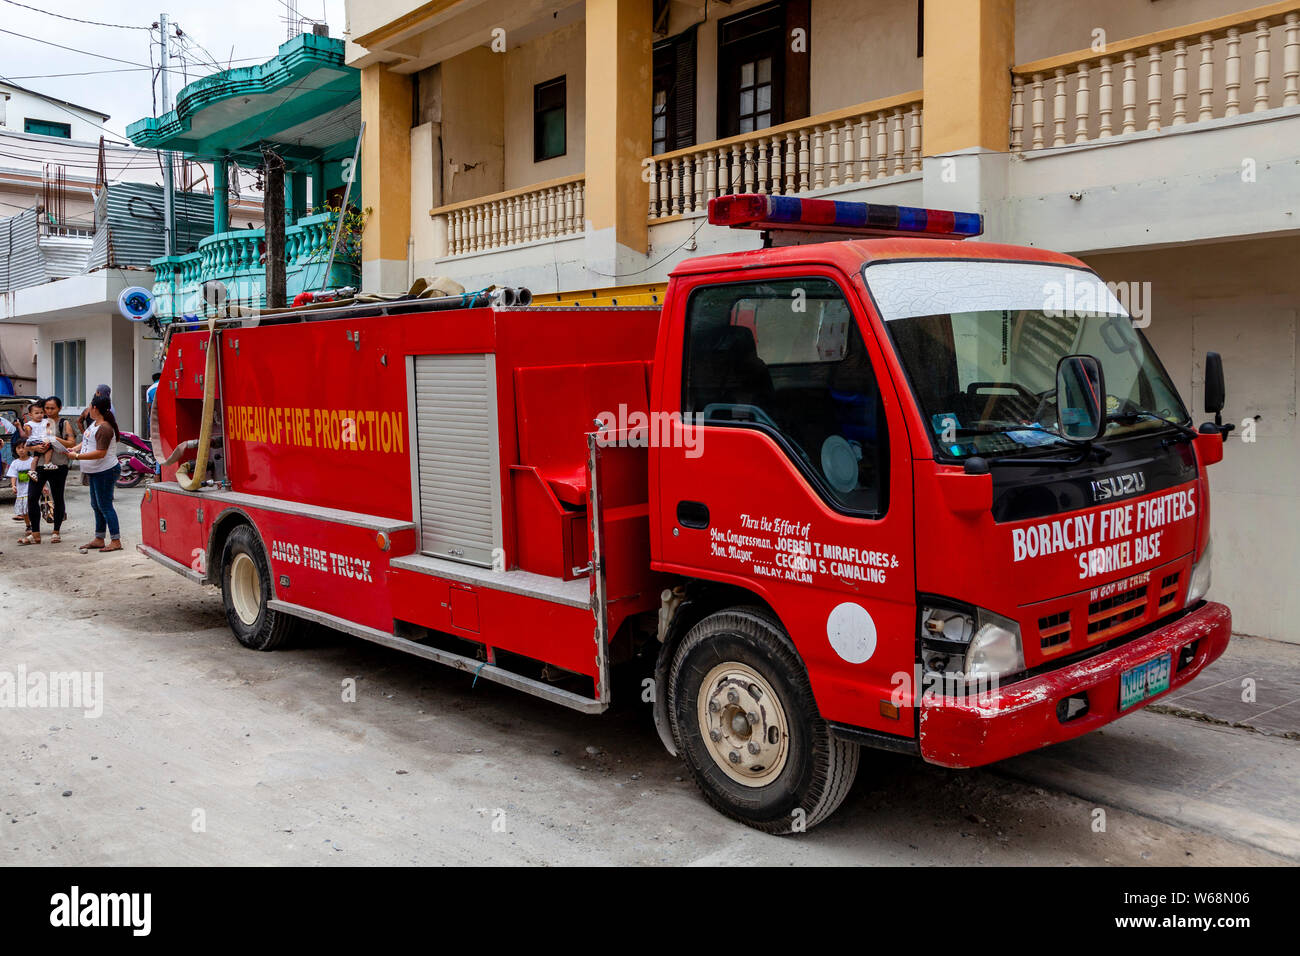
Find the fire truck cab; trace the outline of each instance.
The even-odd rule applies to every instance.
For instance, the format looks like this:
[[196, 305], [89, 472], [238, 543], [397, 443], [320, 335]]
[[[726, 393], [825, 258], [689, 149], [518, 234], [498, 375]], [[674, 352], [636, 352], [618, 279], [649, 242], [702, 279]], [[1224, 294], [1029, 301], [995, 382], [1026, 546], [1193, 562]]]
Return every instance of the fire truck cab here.
[[[824, 820], [848, 794], [863, 746], [905, 752], [948, 767], [973, 767], [1086, 733], [1189, 681], [1227, 646], [1231, 612], [1204, 599], [1209, 585], [1208, 466], [1223, 457], [1223, 375], [1215, 354], [1207, 363], [1206, 410], [1216, 417], [1196, 431], [1172, 381], [1112, 289], [1072, 256], [965, 239], [982, 229], [974, 214], [743, 194], [713, 200], [712, 222], [769, 232], [765, 249], [687, 260], [674, 271], [661, 302], [628, 304], [615, 293], [509, 307], [484, 295], [365, 303], [218, 321], [170, 336], [155, 415], [163, 479], [145, 493], [142, 551], [196, 581], [220, 586], [232, 629], [245, 646], [271, 650], [309, 619], [595, 714], [611, 705], [610, 666], [635, 657], [654, 662], [647, 691], [660, 735], [718, 810], [766, 832], [796, 832]], [[823, 241], [783, 244], [800, 229]]]

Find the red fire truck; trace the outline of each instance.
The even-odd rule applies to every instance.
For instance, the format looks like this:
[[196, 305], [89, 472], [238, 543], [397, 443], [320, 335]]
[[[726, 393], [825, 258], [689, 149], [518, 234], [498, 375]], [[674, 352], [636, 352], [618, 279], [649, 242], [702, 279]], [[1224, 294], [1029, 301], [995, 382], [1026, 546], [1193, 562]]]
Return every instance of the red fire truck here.
[[618, 290], [526, 305], [513, 292], [339, 304], [171, 329], [155, 416], [163, 476], [143, 497], [143, 552], [196, 582], [219, 586], [232, 631], [247, 648], [273, 650], [308, 620], [593, 714], [611, 706], [611, 666], [652, 660], [654, 721], [667, 749], [682, 757], [708, 801], [724, 813], [769, 833], [798, 831], [824, 820], [847, 795], [863, 746], [910, 753], [945, 767], [974, 767], [1086, 733], [1189, 681], [1225, 649], [1232, 624], [1228, 607], [1207, 601], [1210, 551], [1207, 466], [1223, 458], [1223, 376], [1217, 354], [1206, 362], [1206, 410], [1216, 417], [1196, 430], [1169, 376], [1111, 288], [1075, 258], [1037, 249], [963, 240], [983, 231], [977, 214], [761, 195], [731, 195], [709, 204], [712, 223], [765, 231], [764, 249], [686, 260], [653, 305], [620, 303]]

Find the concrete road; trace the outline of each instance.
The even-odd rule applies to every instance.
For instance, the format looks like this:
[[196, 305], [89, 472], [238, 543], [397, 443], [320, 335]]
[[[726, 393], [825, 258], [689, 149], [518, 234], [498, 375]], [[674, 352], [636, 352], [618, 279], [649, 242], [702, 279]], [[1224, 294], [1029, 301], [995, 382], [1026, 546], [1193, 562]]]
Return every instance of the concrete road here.
[[[656, 738], [647, 708], [635, 695], [603, 717], [585, 717], [447, 669], [323, 630], [295, 649], [262, 654], [242, 649], [226, 629], [218, 592], [193, 585], [136, 554], [138, 492], [122, 496], [127, 553], [78, 555], [74, 546], [86, 536], [89, 508], [81, 487], [75, 487], [64, 545], [17, 548], [14, 533], [0, 542], [0, 672], [85, 671], [104, 675], [102, 715], [86, 716], [81, 710], [0, 708], [0, 855], [11, 864], [572, 864], [576, 863], [963, 864], [1282, 864], [1300, 859], [1300, 803], [1294, 787], [1300, 743], [1165, 715], [1141, 713], [1079, 741], [977, 772], [947, 772], [897, 755], [865, 752], [857, 785], [836, 817], [809, 833], [781, 839], [757, 833], [713, 813]], [[356, 701], [343, 699], [348, 678], [356, 680]]]

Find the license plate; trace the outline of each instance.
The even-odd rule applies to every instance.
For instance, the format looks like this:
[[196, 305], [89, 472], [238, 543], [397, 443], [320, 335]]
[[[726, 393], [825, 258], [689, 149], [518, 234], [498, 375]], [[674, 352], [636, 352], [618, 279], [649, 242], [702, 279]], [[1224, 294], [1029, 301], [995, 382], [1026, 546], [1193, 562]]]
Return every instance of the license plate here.
[[1168, 689], [1170, 684], [1172, 654], [1166, 653], [1122, 672], [1120, 682], [1120, 710], [1125, 710]]

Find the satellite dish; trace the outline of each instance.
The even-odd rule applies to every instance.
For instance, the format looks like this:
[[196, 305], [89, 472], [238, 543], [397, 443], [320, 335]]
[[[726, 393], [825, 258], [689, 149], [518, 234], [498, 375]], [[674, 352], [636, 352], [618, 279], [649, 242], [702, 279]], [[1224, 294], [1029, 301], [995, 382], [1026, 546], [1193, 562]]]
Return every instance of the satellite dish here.
[[119, 312], [130, 321], [137, 322], [146, 321], [154, 315], [154, 299], [152, 293], [143, 287], [133, 286], [125, 289], [119, 294], [118, 301]]

